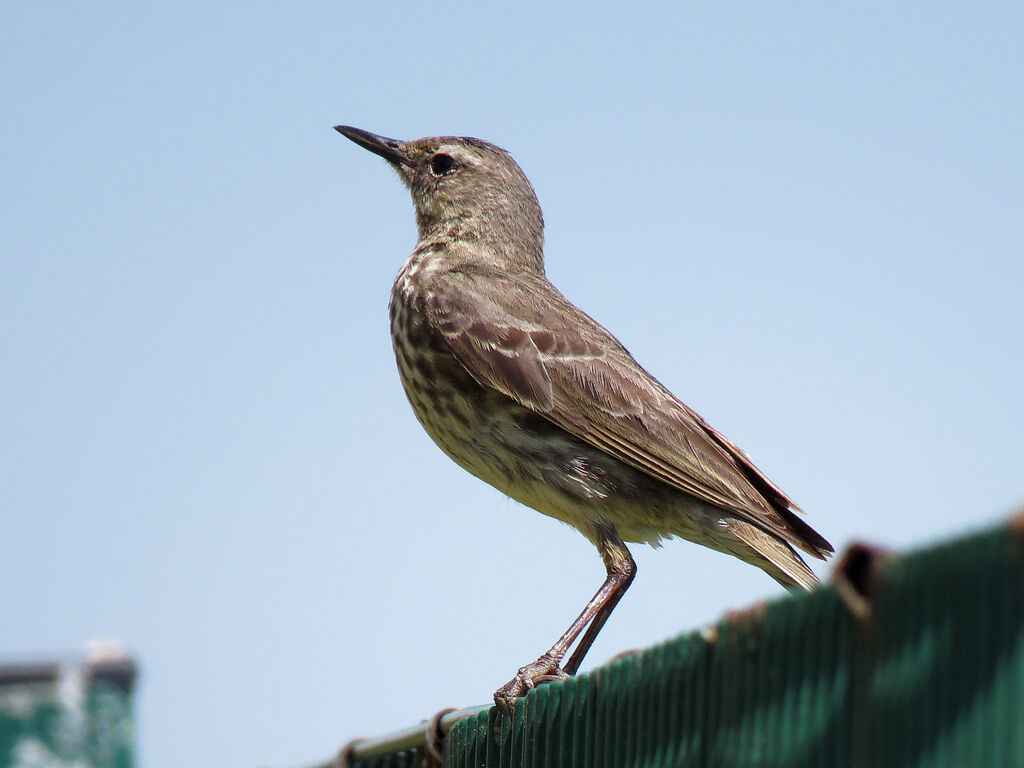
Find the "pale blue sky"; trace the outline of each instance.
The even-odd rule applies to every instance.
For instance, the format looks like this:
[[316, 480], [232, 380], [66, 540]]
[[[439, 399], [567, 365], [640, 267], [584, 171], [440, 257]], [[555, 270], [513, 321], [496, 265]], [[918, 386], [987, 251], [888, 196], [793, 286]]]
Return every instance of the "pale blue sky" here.
[[[996, 522], [1024, 500], [1024, 310], [1024, 14], [1018, 4], [887, 3], [539, 4], [263, 2], [7, 4], [0, 27], [0, 410], [0, 581], [3, 587], [0, 657], [75, 654], [92, 636], [120, 636], [142, 663], [137, 712], [142, 767], [296, 765], [326, 757], [346, 739], [408, 725], [444, 706], [477, 704], [553, 641], [602, 581], [602, 563], [576, 532], [506, 500], [450, 463], [419, 429], [403, 397], [391, 355], [386, 310], [390, 282], [416, 240], [409, 198], [387, 165], [330, 130], [342, 122], [403, 139], [435, 134], [479, 135], [511, 150], [535, 185], [547, 219], [548, 275], [568, 296], [616, 333], [646, 367], [738, 444], [807, 510], [810, 522], [839, 547], [856, 538], [904, 548]], [[781, 589], [756, 569], [681, 541], [657, 551], [634, 546], [640, 575], [590, 654], [591, 664], [697, 626]]]

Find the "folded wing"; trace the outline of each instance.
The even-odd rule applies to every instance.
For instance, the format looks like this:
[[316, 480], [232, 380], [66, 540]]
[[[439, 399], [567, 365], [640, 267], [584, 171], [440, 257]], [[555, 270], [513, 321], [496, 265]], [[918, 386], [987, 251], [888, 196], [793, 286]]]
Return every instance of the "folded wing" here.
[[819, 558], [833, 551], [831, 545], [796, 514], [797, 505], [755, 467], [746, 454], [717, 432], [644, 370], [609, 332], [573, 305], [541, 277], [530, 275], [503, 276], [488, 274], [485, 283], [460, 280], [457, 293], [443, 282], [430, 292], [426, 307], [431, 324], [480, 384], [499, 391], [603, 451], [687, 494], [729, 511]]

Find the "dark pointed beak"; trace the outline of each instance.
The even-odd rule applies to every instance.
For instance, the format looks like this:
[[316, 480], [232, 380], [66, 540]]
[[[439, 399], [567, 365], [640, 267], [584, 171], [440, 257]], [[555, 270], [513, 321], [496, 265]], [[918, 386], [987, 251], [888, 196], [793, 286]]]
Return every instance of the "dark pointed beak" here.
[[334, 127], [337, 131], [355, 143], [367, 150], [382, 157], [392, 164], [411, 166], [412, 162], [406, 152], [401, 148], [402, 141], [381, 136], [350, 126], [339, 125]]

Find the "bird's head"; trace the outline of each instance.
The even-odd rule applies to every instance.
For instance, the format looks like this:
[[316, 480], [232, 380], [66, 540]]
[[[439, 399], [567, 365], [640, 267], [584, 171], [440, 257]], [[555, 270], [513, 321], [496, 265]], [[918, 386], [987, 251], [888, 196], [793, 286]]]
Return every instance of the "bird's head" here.
[[415, 207], [420, 239], [441, 238], [473, 240], [496, 250], [508, 251], [525, 265], [542, 267], [543, 231], [542, 213], [532, 185], [507, 151], [480, 139], [465, 137], [433, 137], [407, 141], [391, 139], [349, 126], [335, 126], [336, 130], [357, 144], [387, 160], [410, 190]]

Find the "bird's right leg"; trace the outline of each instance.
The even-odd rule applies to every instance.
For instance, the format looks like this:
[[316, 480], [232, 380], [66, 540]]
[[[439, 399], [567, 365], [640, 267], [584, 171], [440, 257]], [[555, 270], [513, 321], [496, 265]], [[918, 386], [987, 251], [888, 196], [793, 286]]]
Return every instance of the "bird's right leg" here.
[[[500, 706], [508, 705], [538, 684], [574, 674], [610, 614], [634, 578], [636, 571], [635, 563], [624, 543], [613, 530], [601, 528], [597, 532], [596, 543], [604, 561], [607, 575], [603, 584], [578, 617], [552, 647], [535, 661], [519, 669], [515, 677], [495, 692], [494, 697], [495, 703]], [[566, 666], [568, 673], [560, 668], [561, 660], [582, 632], [583, 637]]]

